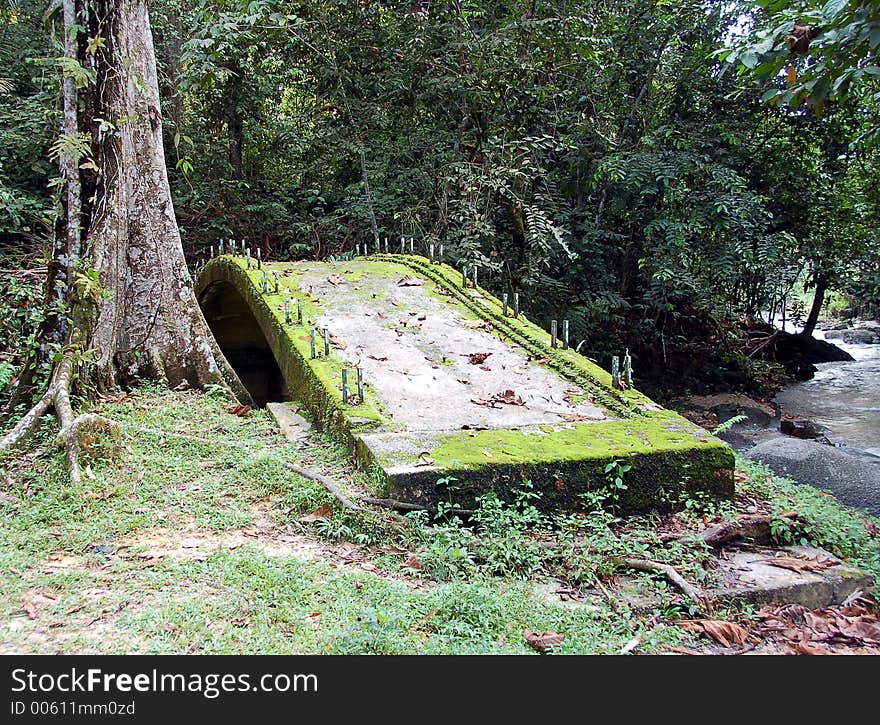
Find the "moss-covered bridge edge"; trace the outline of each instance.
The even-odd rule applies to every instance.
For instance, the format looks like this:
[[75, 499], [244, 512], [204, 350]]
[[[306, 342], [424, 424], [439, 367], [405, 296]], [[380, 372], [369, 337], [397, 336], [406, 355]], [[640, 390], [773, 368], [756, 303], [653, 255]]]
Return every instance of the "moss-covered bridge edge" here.
[[[632, 467], [625, 475], [626, 488], [617, 492], [619, 509], [634, 512], [674, 508], [687, 498], [731, 499], [734, 492], [734, 453], [727, 445], [675, 413], [660, 407], [636, 390], [613, 390], [610, 375], [575, 351], [550, 348], [548, 333], [522, 317], [503, 317], [501, 302], [481, 288], [478, 296], [462, 286], [462, 276], [451, 267], [414, 256], [377, 254], [365, 259], [387, 265], [389, 276], [407, 272], [425, 279], [429, 293], [440, 293], [475, 317], [493, 322], [494, 334], [543, 360], [555, 373], [584, 390], [614, 418], [603, 422], [573, 422], [522, 429], [414, 431], [397, 427], [368, 380], [363, 401], [356, 405], [343, 403], [341, 387], [342, 361], [332, 355], [311, 360], [309, 324], [323, 312], [300, 286], [299, 263], [270, 263], [250, 269], [244, 257], [222, 256], [209, 261], [196, 276], [196, 292], [201, 302], [216, 285], [231, 285], [250, 310], [282, 374], [290, 397], [309, 412], [316, 424], [346, 443], [361, 467], [375, 474], [379, 493], [426, 505], [451, 498], [459, 505], [472, 505], [477, 497], [493, 490], [505, 499], [528, 479], [541, 493], [541, 506], [548, 509], [579, 508], [579, 494], [607, 485], [606, 465], [618, 459]], [[285, 322], [285, 299], [302, 304], [303, 324]], [[345, 269], [346, 262], [327, 262], [328, 274]], [[263, 292], [263, 271], [270, 275], [268, 291]], [[273, 272], [278, 272], [279, 288], [276, 293]]]

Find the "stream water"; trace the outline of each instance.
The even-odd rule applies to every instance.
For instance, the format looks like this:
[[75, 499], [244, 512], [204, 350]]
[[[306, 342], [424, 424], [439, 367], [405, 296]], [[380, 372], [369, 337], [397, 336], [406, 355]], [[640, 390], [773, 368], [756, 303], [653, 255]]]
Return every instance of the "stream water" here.
[[[818, 371], [812, 380], [792, 385], [780, 392], [775, 399], [783, 411], [812, 420], [828, 429], [828, 440], [852, 454], [857, 454], [880, 465], [880, 345], [852, 345], [833, 340], [834, 344], [848, 352], [855, 358], [855, 362], [834, 362], [817, 365]], [[823, 333], [817, 331], [815, 336], [822, 339]]]
[[[801, 440], [780, 434], [778, 417], [765, 423], [758, 419], [749, 422], [738, 432], [732, 430], [732, 444], [743, 449], [745, 457], [761, 461], [777, 473], [831, 492], [843, 503], [880, 516], [880, 344], [861, 345], [847, 344], [833, 338], [832, 343], [849, 353], [855, 360], [820, 364], [813, 379], [792, 385], [779, 392], [775, 398], [778, 409], [785, 416], [808, 419], [821, 426], [823, 441]], [[824, 340], [824, 335], [817, 330], [816, 337]]]

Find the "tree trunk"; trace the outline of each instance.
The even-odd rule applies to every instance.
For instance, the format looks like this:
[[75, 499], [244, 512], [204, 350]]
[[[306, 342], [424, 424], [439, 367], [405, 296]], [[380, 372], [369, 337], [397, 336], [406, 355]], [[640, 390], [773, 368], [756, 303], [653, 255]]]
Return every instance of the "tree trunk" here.
[[[69, 145], [59, 156], [59, 173], [64, 183], [61, 205], [63, 213], [59, 214], [54, 225], [53, 260], [48, 266], [44, 289], [44, 301], [47, 312], [38, 333], [41, 345], [33, 359], [27, 361], [17, 383], [9, 408], [14, 409], [33, 395], [34, 378], [38, 368], [52, 356], [57, 348], [63, 345], [69, 334], [69, 320], [64, 312], [73, 287], [75, 270], [81, 250], [82, 185], [76, 159]], [[74, 139], [79, 131], [78, 109], [78, 94], [74, 78], [68, 76], [62, 79], [63, 138]], [[78, 23], [76, 0], [62, 0], [61, 9], [64, 32], [63, 41], [64, 57], [73, 61], [78, 60], [78, 46], [77, 35], [69, 30]]]
[[[54, 269], [65, 273], [66, 285], [55, 284], [54, 289], [63, 291], [70, 310], [70, 331], [45, 393], [0, 442], [0, 451], [18, 445], [36, 429], [42, 416], [53, 406], [60, 425], [59, 438], [67, 450], [69, 476], [73, 485], [82, 483], [79, 459], [81, 428], [107, 423], [95, 415], [74, 416], [70, 392], [74, 378], [82, 385], [109, 388], [138, 377], [151, 377], [176, 387], [185, 379], [196, 386], [227, 383], [243, 400], [249, 396], [219, 350], [199, 308], [185, 261], [173, 208], [164, 155], [155, 57], [146, 0], [63, 0], [65, 38], [70, 38], [75, 19], [87, 17], [89, 37], [102, 40], [91, 57], [78, 42], [78, 61], [96, 71], [96, 85], [88, 87], [84, 115], [88, 122], [80, 126], [75, 85], [63, 82], [66, 137], [84, 127], [92, 130], [97, 176], [85, 177], [70, 155], [62, 155], [61, 169], [65, 177], [66, 228], [55, 248]], [[73, 269], [80, 251], [90, 268]], [[89, 198], [88, 213], [81, 206], [82, 198]], [[65, 43], [67, 53], [75, 46]]]
[[244, 138], [244, 122], [240, 110], [243, 92], [242, 85], [241, 67], [237, 59], [233, 59], [230, 65], [231, 78], [228, 83], [226, 105], [227, 131], [229, 147], [228, 156], [233, 175], [233, 180], [240, 180], [244, 179], [243, 164]]
[[817, 276], [814, 296], [809, 314], [805, 322], [802, 334], [807, 337], [811, 337], [815, 329], [829, 284], [827, 279], [823, 276]]
[[115, 122], [116, 128], [102, 134], [94, 130], [100, 174], [86, 239], [93, 269], [98, 272], [103, 294], [80, 295], [78, 321], [85, 326], [85, 347], [95, 349], [94, 359], [83, 378], [104, 388], [139, 377], [158, 378], [175, 387], [185, 378], [195, 386], [238, 382], [216, 345], [198, 305], [186, 265], [173, 208], [162, 142], [162, 123], [153, 43], [146, 0], [91, 0], [89, 16], [97, 26], [89, 31], [106, 39], [106, 48], [99, 51], [97, 86], [91, 90], [97, 99], [95, 115]]
[[[58, 293], [64, 300], [69, 296], [74, 279], [74, 274], [81, 250], [81, 218], [82, 208], [81, 197], [82, 189], [77, 161], [72, 151], [63, 152], [60, 162], [60, 167], [65, 184], [65, 214], [66, 226], [62, 243], [63, 251], [64, 287], [58, 286]], [[63, 129], [65, 137], [72, 138], [76, 137], [79, 131], [78, 110], [78, 96], [75, 81], [72, 77], [65, 77], [63, 85], [63, 110], [64, 116]], [[64, 44], [64, 56], [75, 61], [78, 55], [78, 45], [77, 36], [72, 29], [77, 23], [76, 0], [63, 0]]]

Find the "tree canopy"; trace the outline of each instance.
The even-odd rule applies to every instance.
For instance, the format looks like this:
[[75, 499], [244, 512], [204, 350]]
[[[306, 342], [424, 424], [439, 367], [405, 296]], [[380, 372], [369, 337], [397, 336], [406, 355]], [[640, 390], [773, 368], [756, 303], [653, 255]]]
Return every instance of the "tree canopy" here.
[[[695, 383], [721, 384], [729, 366], [756, 365], [740, 352], [737, 321], [786, 309], [807, 316], [801, 288], [849, 293], [854, 304], [870, 306], [876, 297], [877, 155], [868, 141], [876, 129], [877, 2], [779, 2], [707, 3], [700, 0], [429, 2], [358, 2], [293, 0], [157, 0], [151, 4], [165, 153], [185, 253], [192, 264], [221, 238], [246, 239], [274, 258], [297, 259], [350, 254], [357, 244], [404, 235], [444, 246], [449, 262], [479, 268], [482, 281], [496, 292], [519, 291], [533, 319], [568, 318], [581, 351], [602, 361], [629, 346], [640, 370], [658, 386]], [[20, 0], [3, 11], [5, 115], [0, 191], [10, 200], [0, 218], [6, 237], [26, 234], [32, 245], [50, 236], [54, 168], [49, 156], [58, 122], [60, 28], [47, 35], [38, 4]], [[79, 37], [88, 84], [89, 48], [100, 42], [87, 31]]]

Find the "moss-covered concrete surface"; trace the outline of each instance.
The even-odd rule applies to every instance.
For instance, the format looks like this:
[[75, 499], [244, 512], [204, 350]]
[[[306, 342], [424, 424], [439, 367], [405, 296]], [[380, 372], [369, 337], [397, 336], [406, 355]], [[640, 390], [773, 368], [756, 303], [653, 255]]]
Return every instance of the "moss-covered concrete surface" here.
[[[345, 439], [363, 467], [374, 471], [382, 494], [424, 503], [451, 498], [464, 505], [488, 490], [509, 491], [527, 478], [543, 489], [545, 506], [562, 507], [576, 504], [578, 494], [607, 484], [606, 464], [617, 459], [631, 466], [617, 499], [623, 510], [638, 511], [671, 506], [686, 493], [703, 492], [716, 499], [732, 497], [734, 456], [727, 446], [687, 420], [660, 407], [636, 390], [614, 390], [608, 373], [572, 350], [551, 349], [549, 335], [523, 317], [504, 316], [501, 302], [481, 288], [463, 286], [460, 272], [417, 256], [376, 255], [344, 261], [264, 264], [259, 270], [243, 257], [224, 256], [210, 261], [199, 274], [196, 292], [222, 349], [256, 400], [294, 399], [302, 404], [319, 424]], [[363, 400], [358, 397], [356, 367], [364, 372]], [[342, 370], [347, 370], [349, 398], [343, 403]], [[325, 354], [323, 329], [328, 330], [329, 354]], [[314, 359], [310, 331], [316, 329]]]

